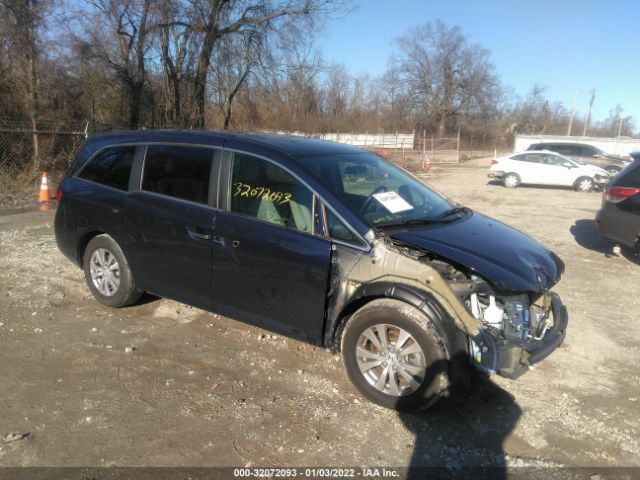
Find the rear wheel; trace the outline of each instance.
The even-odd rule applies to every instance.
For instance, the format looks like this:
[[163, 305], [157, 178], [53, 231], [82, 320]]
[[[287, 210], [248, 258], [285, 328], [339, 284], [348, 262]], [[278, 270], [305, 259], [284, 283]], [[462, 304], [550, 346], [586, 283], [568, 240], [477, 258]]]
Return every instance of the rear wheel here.
[[113, 307], [122, 307], [135, 302], [140, 297], [142, 292], [136, 287], [126, 259], [118, 244], [108, 235], [103, 234], [95, 237], [87, 244], [83, 258], [83, 265], [86, 281], [95, 298], [103, 304]]
[[436, 331], [430, 319], [414, 307], [398, 300], [388, 299], [379, 299], [371, 302], [357, 311], [347, 323], [342, 338], [342, 353], [347, 372], [352, 382], [365, 397], [381, 406], [402, 411], [410, 411], [429, 407], [439, 399], [447, 386], [448, 370], [447, 356], [442, 339]]
[[515, 188], [519, 186], [521, 182], [520, 178], [517, 174], [513, 173], [509, 173], [504, 176], [503, 181], [504, 186], [510, 188]]
[[592, 190], [594, 186], [594, 180], [588, 177], [582, 177], [577, 180], [576, 181], [574, 187], [577, 191], [584, 192], [588, 192]]

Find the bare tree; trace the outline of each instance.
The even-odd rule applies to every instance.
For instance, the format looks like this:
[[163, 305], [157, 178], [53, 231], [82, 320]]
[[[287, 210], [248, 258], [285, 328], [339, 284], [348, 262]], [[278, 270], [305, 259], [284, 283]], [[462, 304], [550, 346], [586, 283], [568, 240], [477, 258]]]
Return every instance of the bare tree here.
[[13, 72], [13, 87], [20, 91], [25, 111], [30, 121], [32, 130], [33, 162], [34, 169], [38, 170], [40, 166], [40, 157], [37, 127], [39, 108], [39, 43], [40, 30], [45, 27], [44, 16], [49, 7], [49, 3], [42, 0], [1, 0], [0, 5], [0, 20], [2, 24], [3, 40], [8, 66]]
[[144, 89], [147, 78], [145, 55], [149, 47], [152, 24], [150, 17], [153, 0], [88, 0], [88, 4], [93, 8], [93, 14], [87, 17], [85, 12], [80, 13], [85, 19], [85, 37], [78, 37], [77, 41], [85, 45], [84, 51], [89, 55], [99, 58], [109, 66], [122, 87], [128, 108], [128, 124], [130, 128], [138, 128], [143, 108]]
[[196, 60], [196, 52], [199, 48], [197, 44], [199, 38], [189, 25], [188, 20], [189, 10], [182, 2], [171, 0], [162, 0], [160, 7], [160, 23], [158, 27], [161, 60], [166, 80], [166, 88], [169, 100], [165, 106], [166, 123], [175, 126], [185, 126], [189, 123], [183, 110], [183, 98], [186, 86], [185, 81], [193, 78], [193, 73]]
[[314, 16], [329, 10], [331, 3], [337, 3], [330, 0], [257, 0], [251, 3], [240, 0], [190, 0], [194, 14], [188, 26], [202, 36], [197, 66], [193, 83], [195, 107], [196, 113], [195, 126], [201, 128], [205, 126], [206, 89], [212, 55], [224, 36], [252, 29], [273, 30], [280, 22], [305, 22], [311, 27]]
[[458, 125], [460, 119], [463, 115], [468, 117], [484, 110], [492, 101], [499, 87], [499, 83], [489, 59], [489, 51], [477, 45], [470, 43], [458, 27], [449, 28], [439, 20], [410, 30], [408, 34], [397, 39], [396, 43], [399, 50], [392, 65], [406, 94], [412, 99], [414, 111], [418, 116], [435, 118], [437, 125], [437, 132], [441, 136]]
[[223, 126], [225, 130], [229, 128], [231, 121], [234, 103], [240, 90], [246, 83], [251, 73], [260, 68], [263, 63], [268, 63], [269, 51], [266, 47], [263, 32], [256, 29], [248, 29], [233, 35], [228, 35], [220, 39], [218, 48], [214, 54], [211, 69], [213, 76], [212, 82], [217, 104], [223, 112]]

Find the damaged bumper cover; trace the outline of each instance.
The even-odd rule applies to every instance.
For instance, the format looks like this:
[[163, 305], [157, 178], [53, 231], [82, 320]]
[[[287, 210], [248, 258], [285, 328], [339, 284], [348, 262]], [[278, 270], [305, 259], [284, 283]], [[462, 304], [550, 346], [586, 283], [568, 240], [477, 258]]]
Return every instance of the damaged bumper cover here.
[[515, 379], [526, 373], [529, 369], [549, 355], [561, 345], [565, 339], [568, 322], [568, 314], [558, 295], [554, 293], [549, 293], [550, 308], [553, 315], [553, 326], [547, 330], [541, 339], [520, 343], [506, 341], [502, 339], [497, 339], [486, 330], [482, 330], [478, 335], [471, 337], [474, 363], [476, 367], [489, 373], [496, 373], [506, 378]]

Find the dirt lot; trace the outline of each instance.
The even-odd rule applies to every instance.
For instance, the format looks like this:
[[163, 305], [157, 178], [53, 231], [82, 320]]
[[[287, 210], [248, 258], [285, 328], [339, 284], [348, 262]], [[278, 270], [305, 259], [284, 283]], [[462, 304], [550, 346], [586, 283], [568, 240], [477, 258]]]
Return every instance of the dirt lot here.
[[121, 465], [186, 466], [403, 466], [436, 465], [451, 468], [474, 465], [519, 466], [640, 466], [640, 261], [627, 251], [614, 255], [613, 245], [597, 237], [591, 226], [602, 195], [558, 189], [522, 188], [511, 190], [487, 183], [485, 167], [439, 167], [425, 177], [429, 183], [460, 202], [524, 230], [558, 253], [566, 264], [566, 274], [556, 289], [570, 310], [569, 334], [563, 347], [520, 380], [511, 381], [495, 377], [476, 384], [476, 393], [464, 402], [446, 400], [420, 415], [399, 415], [366, 402], [350, 385], [338, 355], [171, 301], [152, 298], [130, 308], [115, 310], [98, 305], [84, 285], [83, 274], [58, 253], [52, 230], [53, 212], [6, 212], [0, 218], [0, 436], [0, 466], [98, 466]]

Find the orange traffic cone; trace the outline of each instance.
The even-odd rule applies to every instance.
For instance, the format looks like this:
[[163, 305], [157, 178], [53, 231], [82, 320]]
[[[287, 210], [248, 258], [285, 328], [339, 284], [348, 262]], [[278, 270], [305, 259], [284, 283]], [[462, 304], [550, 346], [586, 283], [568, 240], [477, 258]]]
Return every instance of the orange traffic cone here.
[[43, 172], [42, 176], [40, 189], [39, 194], [39, 202], [47, 202], [51, 200], [48, 181], [48, 177], [46, 172]]

